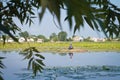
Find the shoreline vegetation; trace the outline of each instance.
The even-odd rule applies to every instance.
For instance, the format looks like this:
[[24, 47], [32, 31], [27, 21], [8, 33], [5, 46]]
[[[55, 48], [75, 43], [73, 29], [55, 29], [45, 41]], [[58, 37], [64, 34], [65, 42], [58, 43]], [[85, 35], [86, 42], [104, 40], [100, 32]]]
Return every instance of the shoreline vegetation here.
[[28, 42], [20, 43], [6, 43], [4, 46], [3, 43], [0, 43], [0, 50], [3, 51], [17, 51], [15, 50], [19, 51], [24, 50], [26, 48], [31, 47], [35, 47], [41, 52], [52, 52], [65, 53], [69, 53], [73, 52], [72, 53], [76, 52], [80, 52], [95, 51], [115, 51], [120, 52], [120, 42], [113, 42], [109, 41], [111, 42], [72, 42], [72, 44], [74, 49], [70, 50], [68, 50], [68, 48], [71, 42], [50, 42], [38, 43], [34, 42], [26, 43]]

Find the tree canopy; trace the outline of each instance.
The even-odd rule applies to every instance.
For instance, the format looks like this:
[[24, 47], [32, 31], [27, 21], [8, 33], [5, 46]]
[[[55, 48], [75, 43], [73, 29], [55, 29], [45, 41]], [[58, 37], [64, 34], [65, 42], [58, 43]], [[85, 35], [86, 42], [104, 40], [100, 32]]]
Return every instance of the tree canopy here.
[[56, 33], [52, 33], [50, 36], [50, 40], [57, 41], [58, 41], [58, 35]]
[[28, 38], [29, 37], [29, 33], [26, 31], [22, 32], [20, 32], [19, 35], [21, 37]]
[[[67, 0], [2, 0], [4, 1], [0, 1], [0, 30], [2, 34], [7, 34], [11, 37], [16, 41], [18, 40], [14, 37], [14, 33], [15, 35], [16, 31], [20, 31], [20, 26], [17, 26], [13, 20], [13, 16], [14, 17], [18, 18], [21, 23], [21, 24], [26, 23], [30, 25], [33, 23], [33, 18], [37, 18], [35, 16], [35, 11], [33, 10], [38, 9], [39, 19], [41, 21], [43, 17], [46, 10], [47, 9], [50, 11], [51, 15], [56, 17], [61, 28], [61, 21], [60, 23], [61, 15], [61, 9], [64, 9], [67, 13], [67, 17], [66, 15], [65, 21], [68, 21], [69, 25], [69, 27], [71, 30], [73, 26], [74, 28], [74, 34], [75, 32], [75, 31], [80, 29], [81, 25], [82, 26], [84, 27], [84, 23], [87, 22], [88, 24], [93, 30], [102, 31], [106, 36], [111, 37], [116, 36], [116, 37], [120, 36], [120, 8], [119, 8], [114, 4], [111, 3], [110, 0], [69, 0], [71, 1]], [[75, 22], [75, 25], [73, 25], [73, 22]]]
[[66, 41], [67, 37], [67, 33], [63, 31], [62, 31], [58, 33], [58, 37], [59, 41]]
[[43, 39], [46, 43], [48, 40], [44, 35], [38, 35], [37, 38]]

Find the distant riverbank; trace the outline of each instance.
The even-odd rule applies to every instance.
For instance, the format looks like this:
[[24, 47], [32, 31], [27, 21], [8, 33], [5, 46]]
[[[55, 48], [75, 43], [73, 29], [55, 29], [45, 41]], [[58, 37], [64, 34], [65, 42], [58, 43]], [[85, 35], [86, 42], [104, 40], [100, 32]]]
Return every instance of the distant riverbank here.
[[21, 50], [25, 50], [23, 49], [30, 47], [28, 46], [32, 47], [36, 47], [40, 52], [57, 52], [61, 53], [68, 52], [79, 52], [94, 51], [116, 51], [120, 52], [120, 42], [72, 42], [73, 48], [75, 49], [69, 50], [68, 49], [68, 48], [71, 42], [52, 42], [38, 43], [34, 42], [30, 43], [24, 42], [26, 43], [19, 43], [21, 44], [17, 43], [6, 43], [4, 46], [1, 42], [0, 45], [0, 50], [2, 51], [6, 51]]

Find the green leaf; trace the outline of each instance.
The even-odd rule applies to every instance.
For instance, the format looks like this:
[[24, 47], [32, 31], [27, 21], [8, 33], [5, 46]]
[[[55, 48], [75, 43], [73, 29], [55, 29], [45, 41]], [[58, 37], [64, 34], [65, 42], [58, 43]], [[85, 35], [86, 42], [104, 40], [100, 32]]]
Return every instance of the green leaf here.
[[23, 52], [28, 52], [29, 51], [31, 47], [24, 49]]
[[5, 59], [5, 57], [0, 57], [0, 61], [2, 59]]
[[40, 65], [45, 66], [45, 64], [41, 61], [43, 60], [37, 59], [36, 60], [39, 64]]
[[102, 31], [107, 38], [108, 38], [108, 36], [105, 30], [106, 30], [105, 25], [104, 27], [104, 22], [102, 20], [98, 19], [96, 19], [98, 22]]
[[40, 54], [36, 54], [34, 55], [40, 58], [45, 59], [45, 57]]
[[31, 10], [29, 10], [29, 13], [33, 15], [35, 15], [35, 13]]
[[[5, 67], [6, 66], [2, 63], [2, 59], [6, 58], [4, 57], [0, 57], [0, 69], [4, 69]], [[4, 80], [1, 74], [3, 73], [0, 71], [0, 80]]]
[[97, 25], [96, 21], [92, 20], [94, 24], [96, 30], [99, 31], [100, 31], [99, 28], [98, 23]]
[[94, 27], [90, 19], [86, 17], [84, 17], [84, 18], [91, 28], [94, 30]]
[[4, 80], [2, 76], [0, 74], [0, 80]]
[[34, 58], [31, 58], [29, 61], [28, 66], [28, 70], [29, 70], [32, 62]]
[[76, 24], [74, 28], [74, 35], [76, 31], [78, 29], [80, 25], [78, 24]]
[[34, 52], [39, 53], [41, 52], [39, 51], [34, 47], [32, 48]]
[[29, 19], [29, 17], [26, 17], [26, 25], [28, 23]]
[[39, 18], [40, 22], [41, 22], [46, 9], [47, 8], [42, 7], [42, 10], [40, 14], [39, 12]]
[[33, 53], [31, 49], [28, 51], [24, 53], [26, 54], [23, 53], [25, 57], [24, 59], [30, 59], [33, 55]]
[[32, 60], [32, 66], [33, 74], [36, 76], [35, 64], [34, 60], [33, 62]]
[[40, 52], [34, 47], [30, 47], [28, 48], [23, 51], [25, 54], [22, 54], [26, 57], [23, 59], [28, 59], [28, 65], [27, 69], [29, 70], [31, 67], [34, 75], [35, 77], [37, 73], [37, 72], [41, 72], [43, 68], [42, 66], [46, 66], [45, 65], [42, 61], [42, 59], [46, 59], [40, 54], [37, 54]]
[[1, 69], [5, 68], [4, 63], [3, 65], [2, 61], [0, 61], [0, 68], [3, 68]]

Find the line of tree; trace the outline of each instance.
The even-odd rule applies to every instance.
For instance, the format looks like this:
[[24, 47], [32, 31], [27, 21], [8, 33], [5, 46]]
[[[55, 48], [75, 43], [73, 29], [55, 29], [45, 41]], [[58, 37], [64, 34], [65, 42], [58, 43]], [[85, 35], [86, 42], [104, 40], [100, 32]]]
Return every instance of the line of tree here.
[[28, 38], [39, 38], [44, 40], [44, 42], [51, 41], [49, 40], [56, 41], [66, 41], [67, 39], [67, 32], [63, 31], [59, 32], [58, 34], [54, 33], [51, 34], [48, 40], [48, 38], [47, 38], [43, 35], [42, 34], [38, 35], [31, 35], [26, 31], [22, 32], [20, 32], [19, 35], [20, 37], [24, 37], [25, 39]]
[[52, 33], [50, 36], [50, 40], [55, 41], [66, 41], [67, 39], [67, 32], [63, 31], [62, 31], [58, 33], [58, 36], [56, 33]]

